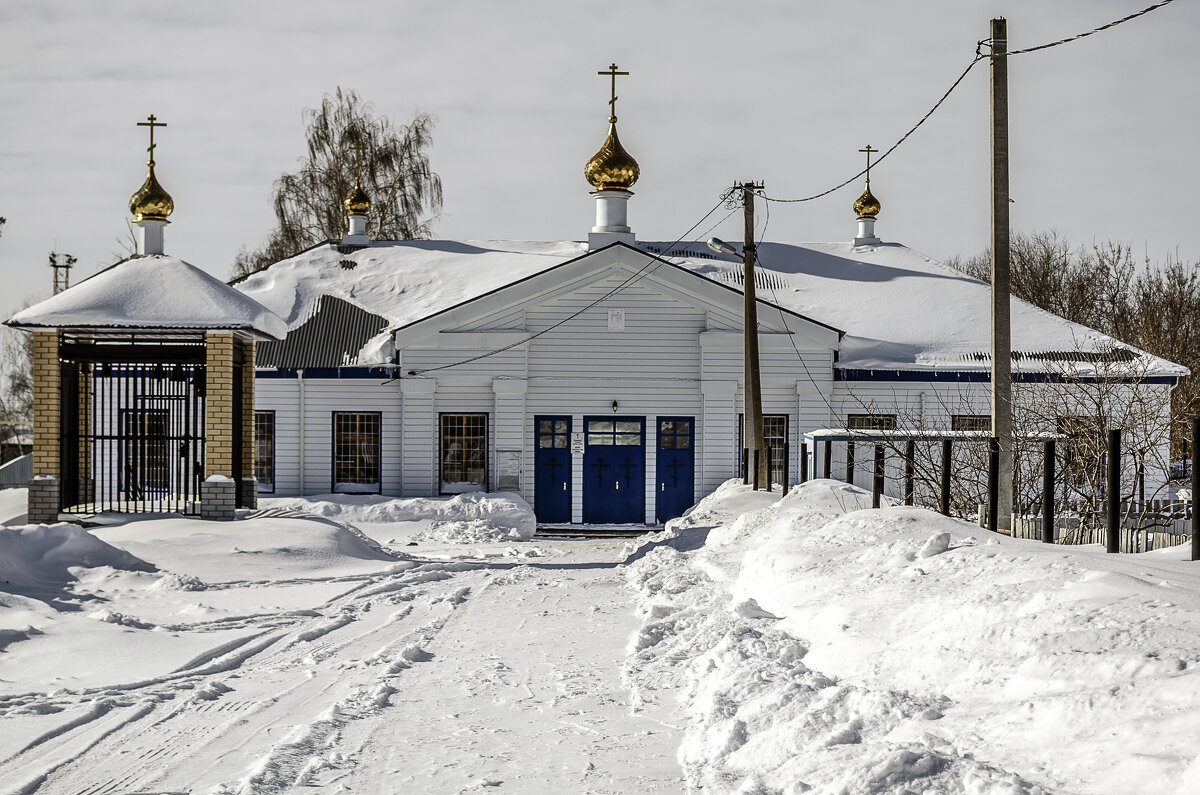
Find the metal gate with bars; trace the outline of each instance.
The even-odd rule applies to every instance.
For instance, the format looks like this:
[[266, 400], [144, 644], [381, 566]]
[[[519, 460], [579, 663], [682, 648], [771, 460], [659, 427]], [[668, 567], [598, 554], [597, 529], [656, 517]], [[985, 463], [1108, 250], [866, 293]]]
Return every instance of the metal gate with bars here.
[[61, 510], [75, 513], [97, 513], [101, 511], [199, 513], [205, 456], [205, 349], [203, 338], [154, 343], [96, 344], [89, 341], [60, 342], [61, 389]]

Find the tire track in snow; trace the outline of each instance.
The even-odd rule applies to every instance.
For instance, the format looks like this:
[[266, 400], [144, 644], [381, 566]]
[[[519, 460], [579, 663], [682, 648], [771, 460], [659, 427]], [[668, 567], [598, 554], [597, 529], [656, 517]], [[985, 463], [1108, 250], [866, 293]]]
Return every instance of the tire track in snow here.
[[[38, 744], [56, 753], [19, 753], [0, 764], [0, 781], [13, 781], [7, 770], [24, 775], [28, 792], [81, 792], [96, 795], [172, 787], [192, 792], [203, 781], [216, 792], [277, 792], [345, 760], [337, 749], [343, 725], [384, 710], [407, 668], [430, 657], [424, 650], [467, 594], [453, 575], [480, 569], [479, 565], [426, 563], [369, 581], [312, 611], [297, 611], [290, 631], [271, 632], [248, 638], [236, 650], [223, 646], [164, 677], [122, 686], [81, 691], [54, 703], [68, 714], [87, 708], [87, 713], [66, 720]], [[119, 722], [101, 720], [116, 709], [124, 716]], [[103, 731], [89, 725], [105, 723]]]

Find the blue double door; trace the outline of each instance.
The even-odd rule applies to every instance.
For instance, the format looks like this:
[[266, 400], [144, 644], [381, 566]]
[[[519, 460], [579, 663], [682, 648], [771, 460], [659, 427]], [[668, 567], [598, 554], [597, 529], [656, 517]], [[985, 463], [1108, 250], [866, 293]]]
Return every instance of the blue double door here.
[[[582, 522], [590, 524], [640, 524], [646, 521], [646, 502], [647, 430], [645, 417], [584, 416], [583, 420], [582, 495]], [[567, 523], [571, 521], [572, 469], [571, 441], [572, 418], [568, 416], [536, 416], [535, 421], [535, 512], [540, 523]], [[653, 437], [656, 449], [655, 518], [660, 523], [682, 514], [694, 502], [694, 419], [690, 417], [658, 417], [653, 427]]]

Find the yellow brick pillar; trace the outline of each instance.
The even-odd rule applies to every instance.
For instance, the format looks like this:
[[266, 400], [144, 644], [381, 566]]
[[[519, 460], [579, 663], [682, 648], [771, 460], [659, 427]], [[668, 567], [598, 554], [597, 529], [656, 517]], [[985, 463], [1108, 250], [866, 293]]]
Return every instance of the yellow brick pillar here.
[[239, 453], [242, 457], [242, 483], [238, 486], [241, 491], [240, 504], [251, 509], [257, 507], [257, 482], [255, 476], [255, 460], [256, 444], [254, 414], [255, 386], [255, 343], [252, 339], [240, 342], [242, 353], [241, 387], [242, 391], [242, 449]]
[[208, 332], [206, 339], [205, 395], [206, 399], [205, 426], [205, 479], [201, 491], [201, 517], [209, 519], [233, 519], [237, 485], [233, 480], [233, 368], [235, 339], [231, 332]]
[[59, 334], [55, 331], [33, 333], [33, 480], [29, 485], [28, 508], [28, 522], [43, 523], [56, 521], [59, 512], [61, 456], [61, 370], [59, 360]]

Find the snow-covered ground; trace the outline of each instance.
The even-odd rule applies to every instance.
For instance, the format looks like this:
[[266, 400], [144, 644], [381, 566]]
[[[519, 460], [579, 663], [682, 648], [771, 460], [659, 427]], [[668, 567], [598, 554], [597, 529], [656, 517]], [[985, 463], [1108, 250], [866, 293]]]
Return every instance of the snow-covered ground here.
[[[781, 498], [728, 483], [665, 531], [635, 542], [533, 539], [530, 508], [514, 495], [467, 495], [438, 501], [345, 497], [270, 500], [251, 518], [225, 524], [173, 517], [105, 517], [100, 527], [27, 526], [0, 531], [0, 792], [85, 793], [459, 792], [1028, 793], [1200, 792], [1200, 566], [1187, 561], [1186, 548], [1120, 556], [1003, 538], [919, 509], [862, 510], [870, 496], [835, 481], [816, 481]], [[24, 512], [18, 498], [5, 492], [0, 510]]]

